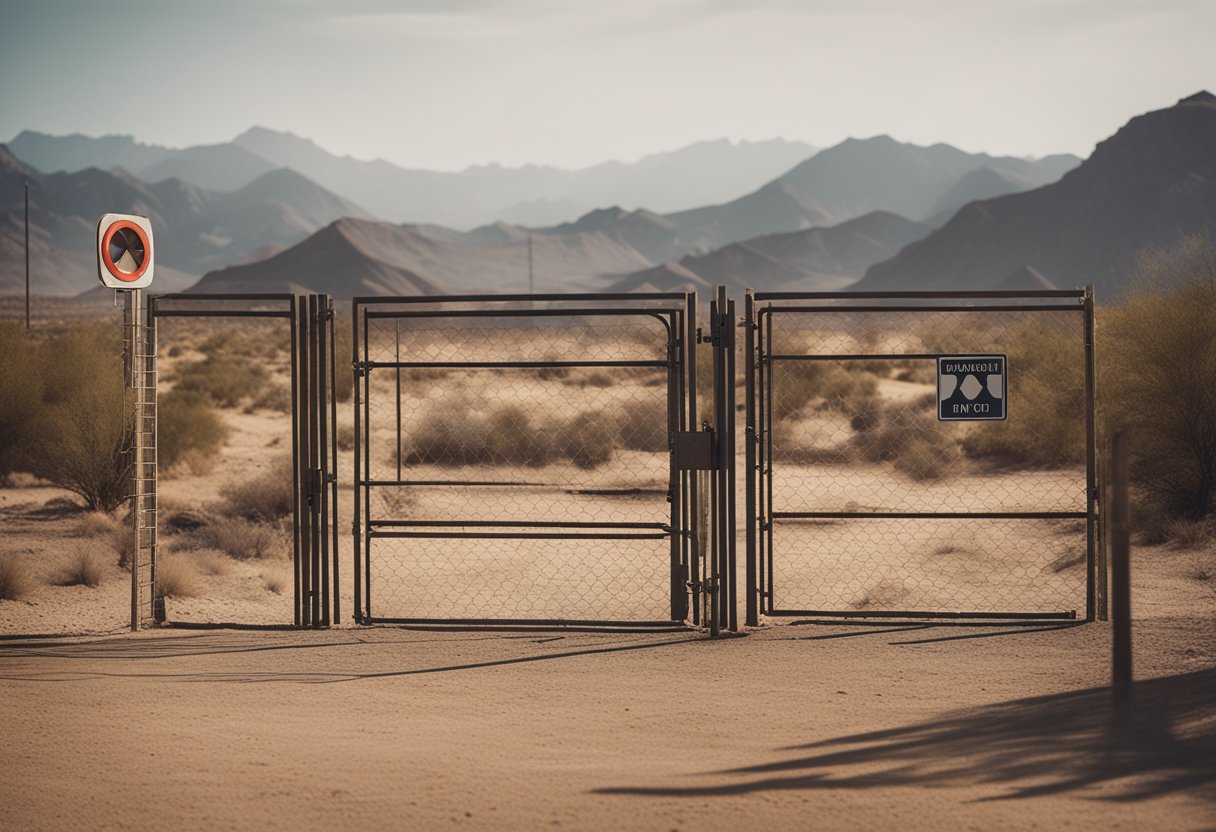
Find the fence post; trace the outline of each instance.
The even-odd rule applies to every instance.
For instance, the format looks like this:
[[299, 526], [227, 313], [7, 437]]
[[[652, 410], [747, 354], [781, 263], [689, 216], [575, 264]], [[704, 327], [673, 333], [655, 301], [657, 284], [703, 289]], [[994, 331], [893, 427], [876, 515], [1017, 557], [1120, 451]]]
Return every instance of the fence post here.
[[1131, 634], [1129, 480], [1126, 440], [1124, 433], [1116, 433], [1112, 441], [1110, 467], [1112, 495], [1111, 538], [1111, 558], [1113, 609], [1112, 646], [1112, 689], [1116, 705], [1130, 701], [1132, 690], [1132, 649]]

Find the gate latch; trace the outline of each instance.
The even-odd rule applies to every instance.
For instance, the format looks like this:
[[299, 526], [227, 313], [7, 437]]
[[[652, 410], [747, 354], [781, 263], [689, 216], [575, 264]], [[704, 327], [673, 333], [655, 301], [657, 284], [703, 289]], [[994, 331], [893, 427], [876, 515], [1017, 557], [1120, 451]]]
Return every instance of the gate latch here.
[[680, 431], [676, 433], [675, 452], [676, 466], [678, 470], [711, 470], [716, 468], [716, 448], [715, 435], [712, 429], [697, 431]]

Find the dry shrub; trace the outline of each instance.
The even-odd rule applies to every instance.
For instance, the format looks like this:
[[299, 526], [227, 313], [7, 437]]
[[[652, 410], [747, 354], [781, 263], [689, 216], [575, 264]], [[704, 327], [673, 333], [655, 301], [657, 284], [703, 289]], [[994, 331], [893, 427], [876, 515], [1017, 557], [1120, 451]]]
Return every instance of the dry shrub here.
[[14, 553], [8, 552], [0, 552], [0, 600], [21, 600], [33, 590], [35, 583], [32, 573], [27, 562]]
[[553, 438], [558, 453], [568, 459], [576, 466], [583, 469], [593, 469], [608, 462], [612, 457], [620, 427], [602, 411], [589, 411], [581, 413], [570, 420], [561, 422], [556, 425]]
[[181, 554], [165, 554], [159, 556], [155, 570], [156, 591], [157, 597], [195, 597], [201, 592], [201, 578], [189, 558]]
[[262, 389], [252, 400], [246, 408], [248, 414], [260, 409], [287, 414], [291, 413], [292, 407], [291, 393], [288, 386], [278, 383], [268, 383]]
[[261, 581], [264, 588], [273, 593], [281, 595], [290, 584], [290, 576], [282, 570], [267, 570], [260, 573]]
[[1173, 548], [1185, 551], [1201, 549], [1211, 544], [1216, 537], [1216, 530], [1212, 521], [1207, 518], [1196, 520], [1185, 518], [1173, 518], [1168, 521], [1165, 531], [1165, 537]]
[[962, 446], [969, 457], [986, 460], [1003, 468], [1060, 468], [1084, 463], [1086, 459], [1086, 403], [1084, 346], [1079, 329], [1052, 330], [1040, 320], [1019, 325], [1010, 333], [1007, 340], [1009, 397], [1017, 399], [1008, 409], [1008, 419], [980, 423], [966, 437]]
[[337, 443], [340, 451], [349, 451], [353, 449], [355, 440], [354, 429], [353, 425], [340, 425], [337, 430]]
[[18, 324], [0, 324], [0, 474], [8, 474], [29, 467], [28, 445], [42, 407], [43, 383], [40, 367], [42, 352]]
[[477, 465], [523, 465], [531, 467], [543, 467], [551, 462], [555, 455], [555, 446], [549, 434], [533, 425], [527, 412], [517, 406], [505, 406], [487, 413], [473, 410], [468, 401], [457, 399], [435, 404], [423, 420], [422, 427], [408, 440], [411, 446], [403, 450], [403, 460], [409, 464], [433, 464], [445, 466]]
[[656, 398], [649, 401], [634, 401], [627, 403], [616, 411], [617, 427], [615, 432], [621, 447], [628, 450], [657, 453], [667, 451], [669, 446], [667, 405], [665, 400], [660, 401]]
[[134, 532], [131, 522], [117, 523], [111, 533], [110, 538], [113, 550], [117, 552], [118, 556], [117, 564], [120, 568], [129, 569], [135, 549]]
[[956, 443], [947, 440], [939, 431], [928, 437], [921, 435], [914, 438], [903, 448], [895, 459], [894, 465], [897, 470], [914, 480], [922, 481], [942, 479], [950, 474], [956, 467], [962, 454]]
[[96, 538], [102, 538], [111, 537], [116, 533], [118, 526], [117, 522], [111, 515], [96, 511], [84, 513], [76, 524], [76, 535], [81, 537]]
[[213, 463], [227, 436], [226, 428], [203, 394], [178, 388], [158, 396], [157, 449], [159, 466], [166, 469], [180, 463], [195, 473], [202, 473]]
[[1216, 370], [1216, 247], [1210, 239], [1191, 237], [1173, 251], [1158, 251], [1145, 256], [1138, 267], [1136, 289], [1123, 307], [1108, 315], [1101, 330], [1104, 418], [1109, 431], [1125, 430], [1128, 438], [1131, 474], [1136, 482], [1169, 516], [1197, 520], [1216, 512]]
[[282, 456], [273, 460], [268, 470], [256, 477], [229, 486], [224, 495], [223, 511], [228, 515], [254, 521], [275, 521], [292, 515], [294, 506], [293, 495], [293, 469], [291, 456]]
[[265, 369], [239, 357], [219, 353], [210, 355], [202, 361], [185, 363], [177, 370], [175, 390], [196, 393], [205, 397], [220, 407], [236, 407], [244, 400], [254, 398], [262, 391], [268, 380], [268, 374]]
[[604, 389], [613, 387], [616, 383], [616, 379], [608, 372], [603, 370], [596, 370], [586, 375], [582, 380], [582, 384], [596, 388]]
[[73, 554], [67, 565], [60, 574], [56, 582], [62, 586], [82, 585], [92, 587], [99, 586], [104, 577], [106, 557], [95, 544], [86, 543]]
[[807, 361], [785, 361], [778, 364], [773, 373], [772, 396], [772, 416], [775, 421], [796, 418], [809, 403], [816, 403], [817, 408], [853, 414], [871, 408], [877, 396], [878, 378], [859, 363], [846, 365], [835, 362]]
[[249, 520], [241, 517], [217, 517], [210, 520], [191, 536], [190, 543], [202, 547], [221, 551], [238, 560], [286, 555], [286, 540], [280, 530], [274, 526]]
[[232, 571], [233, 565], [232, 559], [222, 552], [214, 549], [202, 549], [192, 552], [191, 557], [197, 569], [204, 574], [218, 576], [227, 575]]

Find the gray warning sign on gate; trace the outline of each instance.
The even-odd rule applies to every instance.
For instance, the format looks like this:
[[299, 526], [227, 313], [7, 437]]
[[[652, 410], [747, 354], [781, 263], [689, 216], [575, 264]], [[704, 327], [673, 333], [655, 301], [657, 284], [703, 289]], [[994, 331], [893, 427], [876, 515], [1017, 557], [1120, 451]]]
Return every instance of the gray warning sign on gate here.
[[1004, 420], [1007, 416], [1007, 360], [1005, 355], [938, 356], [938, 419], [944, 421]]

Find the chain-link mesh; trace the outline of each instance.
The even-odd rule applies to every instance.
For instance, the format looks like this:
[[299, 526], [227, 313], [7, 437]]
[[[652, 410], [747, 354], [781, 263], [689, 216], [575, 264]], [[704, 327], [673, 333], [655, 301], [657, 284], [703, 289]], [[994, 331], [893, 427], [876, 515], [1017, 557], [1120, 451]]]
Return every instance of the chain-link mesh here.
[[[1045, 515], [1086, 513], [1087, 447], [1084, 308], [1077, 304], [1050, 310], [977, 311], [973, 310], [792, 311], [773, 307], [762, 312], [763, 360], [757, 386], [766, 461], [761, 483], [763, 508], [773, 528], [765, 541], [771, 610], [1059, 613], [1086, 609], [1086, 521]], [[937, 419], [936, 355], [1008, 355], [1006, 421], [944, 422]], [[969, 514], [1037, 515], [1014, 518], [975, 518]]]
[[660, 620], [670, 618], [671, 521], [669, 431], [677, 377], [669, 366], [670, 321], [644, 314], [548, 316], [380, 317], [367, 317], [366, 473], [369, 482], [368, 609], [373, 618], [387, 618]]

